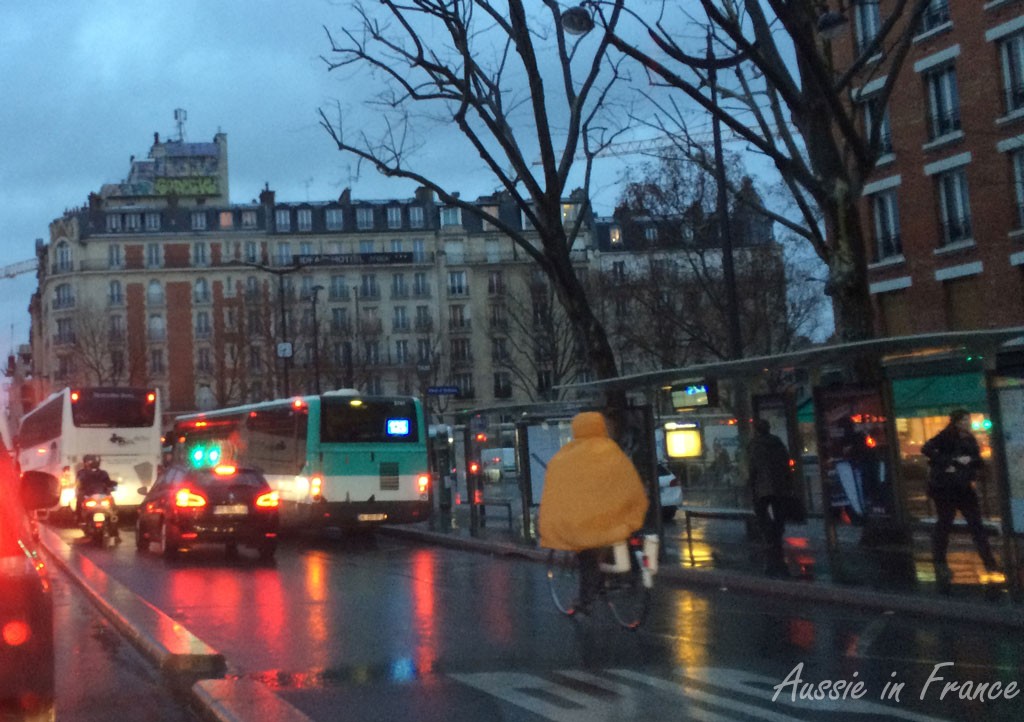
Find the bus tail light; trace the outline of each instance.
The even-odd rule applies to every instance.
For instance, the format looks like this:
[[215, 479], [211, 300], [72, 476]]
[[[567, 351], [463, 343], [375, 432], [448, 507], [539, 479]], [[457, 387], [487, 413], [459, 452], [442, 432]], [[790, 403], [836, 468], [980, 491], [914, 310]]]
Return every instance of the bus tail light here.
[[322, 497], [322, 489], [323, 479], [319, 476], [313, 476], [310, 480], [310, 492], [314, 501], [319, 501]]
[[16, 647], [25, 644], [32, 637], [32, 630], [29, 624], [21, 619], [12, 619], [4, 624], [2, 628], [2, 638], [4, 643], [10, 647]]
[[427, 493], [429, 486], [430, 479], [430, 475], [426, 473], [422, 473], [417, 476], [417, 484], [418, 492], [422, 495]]
[[206, 505], [206, 500], [203, 496], [193, 493], [189, 488], [185, 488], [178, 491], [175, 496], [175, 506], [181, 508], [199, 508]]
[[261, 494], [255, 499], [255, 504], [257, 508], [266, 509], [275, 509], [279, 507], [279, 493], [276, 491], [272, 491]]

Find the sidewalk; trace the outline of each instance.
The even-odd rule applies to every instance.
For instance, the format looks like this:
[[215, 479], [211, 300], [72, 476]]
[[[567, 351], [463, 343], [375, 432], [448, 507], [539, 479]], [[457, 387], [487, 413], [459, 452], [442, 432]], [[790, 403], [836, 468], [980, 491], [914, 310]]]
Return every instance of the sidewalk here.
[[[1003, 575], [986, 573], [966, 531], [953, 531], [947, 560], [954, 576], [949, 594], [942, 594], [936, 584], [931, 560], [930, 537], [925, 530], [915, 531], [910, 545], [869, 546], [860, 544], [861, 528], [844, 526], [837, 531], [837, 552], [829, 554], [822, 518], [810, 518], [806, 524], [787, 527], [786, 554], [791, 577], [783, 580], [764, 576], [758, 542], [749, 538], [744, 519], [691, 518], [692, 540], [687, 540], [683, 511], [664, 527], [664, 545], [657, 582], [677, 586], [705, 586], [886, 611], [1024, 628], [1024, 605], [1011, 601]], [[383, 528], [385, 533], [421, 541], [492, 553], [522, 556], [542, 562], [547, 552], [524, 538], [521, 511], [512, 504], [511, 523], [504, 507], [487, 506], [484, 524], [475, 536], [471, 534], [469, 505], [459, 504], [448, 514], [438, 514], [428, 522]]]

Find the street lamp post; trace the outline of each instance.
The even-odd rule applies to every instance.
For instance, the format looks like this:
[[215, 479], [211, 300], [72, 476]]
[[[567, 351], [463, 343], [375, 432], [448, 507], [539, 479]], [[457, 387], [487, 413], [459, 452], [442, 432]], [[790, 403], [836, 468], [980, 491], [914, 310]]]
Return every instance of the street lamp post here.
[[288, 330], [284, 276], [299, 269], [300, 265], [293, 260], [292, 265], [284, 267], [274, 267], [259, 263], [249, 263], [248, 265], [263, 271], [277, 276], [279, 296], [281, 335], [281, 340], [277, 346], [277, 357], [282, 359], [283, 379], [282, 389], [285, 397], [290, 396], [290, 368], [293, 352], [292, 345], [288, 340]]
[[321, 395], [320, 370], [319, 347], [319, 332], [316, 313], [318, 293], [325, 288], [318, 284], [311, 287], [311, 314], [313, 341], [314, 382], [315, 394]]

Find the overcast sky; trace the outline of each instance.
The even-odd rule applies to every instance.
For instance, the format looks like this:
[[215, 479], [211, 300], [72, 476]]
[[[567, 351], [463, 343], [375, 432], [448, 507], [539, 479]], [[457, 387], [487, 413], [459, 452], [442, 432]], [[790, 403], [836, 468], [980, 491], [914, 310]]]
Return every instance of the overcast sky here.
[[[369, 85], [364, 78], [355, 83], [341, 71], [328, 72], [322, 58], [330, 49], [323, 26], [338, 29], [353, 19], [348, 0], [301, 0], [297, 2], [254, 0], [136, 0], [65, 0], [38, 3], [0, 2], [0, 25], [4, 30], [0, 61], [4, 102], [0, 104], [0, 133], [4, 149], [0, 170], [0, 267], [34, 258], [35, 239], [48, 240], [48, 225], [68, 208], [84, 205], [89, 193], [127, 176], [131, 156], [146, 157], [156, 131], [163, 138], [177, 137], [174, 110], [186, 109], [185, 140], [210, 141], [219, 130], [228, 134], [230, 197], [234, 203], [249, 202], [267, 182], [281, 201], [335, 199], [347, 185], [355, 198], [376, 199], [411, 196], [414, 188], [405, 181], [388, 180], [339, 153], [317, 119], [317, 109], [340, 103], [347, 111], [358, 107], [358, 93]], [[0, 281], [5, 304], [0, 305], [0, 352], [28, 342], [28, 303], [37, 281], [32, 273]], [[611, 213], [624, 159], [608, 159], [597, 166], [592, 191], [596, 212]], [[495, 190], [493, 180], [462, 173], [454, 162], [448, 187], [472, 198]], [[346, 128], [365, 121], [354, 114], [348, 117]], [[442, 138], [435, 127], [429, 137], [432, 145]]]

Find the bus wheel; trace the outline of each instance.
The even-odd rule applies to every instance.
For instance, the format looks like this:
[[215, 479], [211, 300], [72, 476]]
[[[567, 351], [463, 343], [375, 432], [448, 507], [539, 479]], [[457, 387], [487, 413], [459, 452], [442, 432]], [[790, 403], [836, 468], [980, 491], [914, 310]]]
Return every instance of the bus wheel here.
[[145, 552], [149, 550], [149, 543], [142, 530], [140, 521], [136, 520], [135, 530], [136, 540], [136, 549], [140, 552]]

